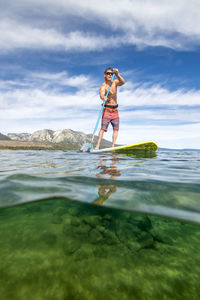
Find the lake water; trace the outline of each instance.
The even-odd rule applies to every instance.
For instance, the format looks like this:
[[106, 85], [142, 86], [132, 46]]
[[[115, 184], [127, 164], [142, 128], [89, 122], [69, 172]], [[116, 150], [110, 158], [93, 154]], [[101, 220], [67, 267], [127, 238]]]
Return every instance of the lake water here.
[[76, 151], [0, 151], [0, 241], [0, 299], [4, 300], [15, 299], [24, 300], [109, 299], [199, 299], [200, 291], [200, 271], [199, 267], [200, 259], [200, 151], [158, 150], [157, 154], [104, 154], [80, 153]]

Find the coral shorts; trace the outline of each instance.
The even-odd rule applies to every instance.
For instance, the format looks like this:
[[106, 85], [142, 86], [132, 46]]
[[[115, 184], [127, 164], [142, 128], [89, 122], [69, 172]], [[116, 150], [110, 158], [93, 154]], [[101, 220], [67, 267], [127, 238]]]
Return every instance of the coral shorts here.
[[118, 111], [117, 109], [113, 109], [113, 110], [106, 107], [105, 107], [103, 111], [101, 127], [101, 129], [105, 131], [106, 132], [108, 128], [109, 124], [110, 122], [114, 130], [119, 130], [119, 116]]

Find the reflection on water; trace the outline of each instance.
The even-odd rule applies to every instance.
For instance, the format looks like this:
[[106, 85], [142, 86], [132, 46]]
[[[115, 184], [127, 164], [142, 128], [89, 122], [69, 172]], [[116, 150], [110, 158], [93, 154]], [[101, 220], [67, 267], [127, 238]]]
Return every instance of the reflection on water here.
[[95, 199], [90, 203], [100, 205], [104, 203], [112, 194], [117, 192], [117, 182], [114, 184], [109, 184], [109, 182], [114, 181], [116, 178], [121, 176], [121, 172], [117, 168], [117, 164], [119, 163], [120, 155], [122, 155], [126, 157], [138, 159], [145, 158], [154, 158], [157, 156], [156, 152], [144, 151], [126, 151], [123, 153], [112, 153], [112, 154], [109, 158], [105, 155], [102, 159], [101, 158], [96, 169], [98, 172], [95, 173], [96, 178], [101, 179], [106, 179], [108, 183], [101, 183], [94, 186], [98, 187], [98, 192], [97, 190], [98, 195], [96, 199]]
[[[120, 171], [118, 170], [117, 169], [116, 163], [119, 161], [118, 155], [117, 154], [113, 154], [113, 156], [108, 160], [107, 158], [101, 159], [98, 165], [97, 170], [100, 172], [95, 173], [95, 175], [98, 179], [101, 178], [106, 178], [112, 180], [113, 180], [121, 175]], [[117, 190], [117, 189], [116, 185], [112, 184], [99, 184], [95, 186], [98, 187], [98, 197], [91, 203], [100, 205], [101, 204], [109, 198], [111, 194], [115, 193]], [[109, 163], [109, 166], [107, 166], [107, 163]]]
[[125, 157], [136, 158], [153, 158], [157, 157], [157, 153], [156, 152], [146, 151], [126, 151], [119, 153], [125, 156]]

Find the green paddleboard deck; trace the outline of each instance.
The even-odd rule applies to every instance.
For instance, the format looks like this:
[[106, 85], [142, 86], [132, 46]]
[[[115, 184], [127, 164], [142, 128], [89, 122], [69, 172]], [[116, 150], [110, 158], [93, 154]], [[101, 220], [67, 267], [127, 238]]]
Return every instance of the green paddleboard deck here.
[[127, 153], [131, 153], [136, 151], [147, 152], [156, 152], [158, 148], [157, 144], [153, 142], [142, 142], [144, 143], [131, 144], [129, 145], [119, 146], [111, 148], [107, 148], [95, 150], [96, 149], [90, 151], [93, 153], [110, 152]]

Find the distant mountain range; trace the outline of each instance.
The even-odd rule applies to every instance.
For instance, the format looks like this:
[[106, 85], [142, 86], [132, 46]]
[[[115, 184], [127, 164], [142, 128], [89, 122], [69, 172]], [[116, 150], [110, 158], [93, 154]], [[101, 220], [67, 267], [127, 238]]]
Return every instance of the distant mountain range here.
[[[31, 134], [27, 133], [9, 133], [6, 135], [0, 133], [0, 140], [20, 141], [23, 142], [38, 142], [58, 144], [70, 145], [79, 148], [85, 143], [90, 143], [91, 141], [92, 135], [90, 134], [86, 134], [82, 132], [76, 131], [70, 129], [66, 129], [58, 130], [54, 131], [49, 129], [42, 129], [44, 130], [39, 130]], [[110, 147], [112, 143], [104, 139], [103, 138], [101, 145], [103, 147]], [[94, 145], [97, 141], [97, 136], [95, 136], [94, 141]]]
[[10, 138], [6, 135], [4, 135], [0, 133], [0, 140], [10, 140]]
[[[69, 129], [65, 129], [59, 130], [54, 131], [49, 129], [44, 129], [42, 130], [38, 130], [31, 134], [29, 133], [9, 133], [6, 135], [0, 133], [0, 142], [1, 144], [0, 149], [10, 147], [11, 149], [14, 145], [14, 141], [16, 142], [19, 148], [28, 147], [37, 147], [39, 142], [40, 144], [39, 148], [43, 144], [47, 148], [48, 144], [52, 150], [52, 148], [59, 149], [80, 149], [83, 144], [91, 142], [92, 134], [86, 134], [82, 132]], [[159, 150], [195, 151], [200, 151], [200, 149], [176, 149], [160, 148], [159, 146]], [[101, 148], [111, 147], [112, 143], [102, 138]], [[94, 136], [94, 146], [97, 141], [97, 136]], [[6, 145], [5, 147], [5, 143], [7, 143]]]

